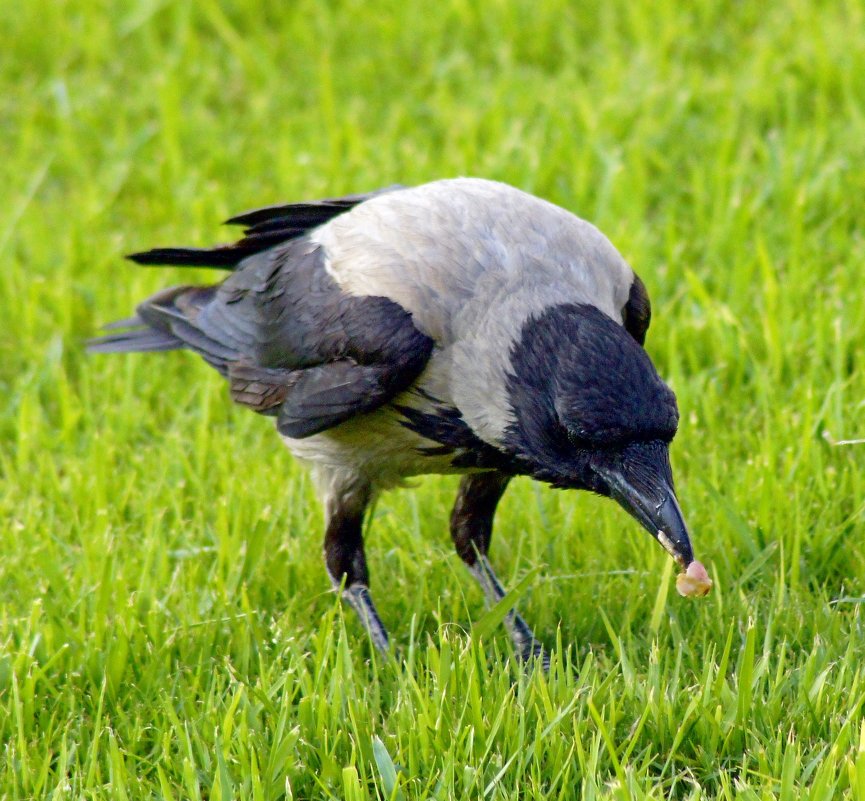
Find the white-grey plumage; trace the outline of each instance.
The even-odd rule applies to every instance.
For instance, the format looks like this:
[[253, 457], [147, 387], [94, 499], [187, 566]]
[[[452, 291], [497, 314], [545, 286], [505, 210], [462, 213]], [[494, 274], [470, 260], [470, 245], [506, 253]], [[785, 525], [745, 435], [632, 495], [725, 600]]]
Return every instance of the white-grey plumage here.
[[[509, 186], [481, 179], [461, 178], [340, 199], [265, 208], [230, 220], [247, 226], [244, 238], [234, 245], [210, 250], [161, 249], [131, 256], [140, 263], [209, 265], [234, 269], [221, 285], [169, 289], [142, 303], [128, 330], [95, 340], [90, 347], [100, 352], [192, 348], [228, 378], [234, 401], [276, 418], [277, 428], [293, 454], [311, 466], [326, 512], [325, 557], [332, 582], [341, 585], [381, 650], [389, 643], [369, 594], [361, 528], [365, 509], [376, 495], [415, 474], [466, 472], [450, 524], [456, 547], [493, 602], [504, 594], [486, 559], [495, 507], [511, 476], [524, 473], [557, 486], [588, 489], [617, 499], [686, 567], [694, 558], [673, 490], [666, 448], [678, 425], [674, 396], [658, 377], [641, 345], [649, 322], [649, 302], [643, 284], [599, 229], [561, 208]], [[521, 657], [540, 652], [526, 624], [515, 613], [507, 621]]]
[[[392, 299], [411, 314], [414, 325], [437, 344], [425, 369], [401, 402], [428, 412], [435, 403], [459, 409], [463, 419], [480, 438], [498, 448], [512, 419], [506, 388], [510, 351], [528, 317], [561, 303], [590, 303], [620, 323], [635, 275], [612, 245], [595, 227], [554, 205], [509, 186], [486, 180], [464, 178], [438, 181], [415, 188], [379, 195], [314, 231], [309, 238], [323, 248], [324, 267], [343, 291], [354, 296], [382, 296]], [[342, 470], [349, 466], [380, 491], [400, 483], [407, 476], [437, 472], [455, 472], [448, 459], [440, 459], [435, 470], [429, 457], [418, 456], [416, 448], [426, 446], [401, 424], [404, 418], [390, 406], [376, 413], [305, 440], [284, 439], [294, 455], [321, 466]]]
[[437, 348], [430, 366], [441, 383], [429, 387], [434, 394], [445, 392], [475, 432], [492, 444], [499, 444], [511, 417], [505, 388], [509, 351], [527, 318], [553, 305], [565, 303], [592, 304], [620, 324], [635, 274], [604, 235], [588, 223], [554, 205], [504, 184], [478, 179], [452, 179], [375, 197], [313, 232], [311, 238], [324, 248], [326, 268], [341, 288], [352, 295], [378, 295], [391, 298], [412, 314], [414, 324], [435, 341]]

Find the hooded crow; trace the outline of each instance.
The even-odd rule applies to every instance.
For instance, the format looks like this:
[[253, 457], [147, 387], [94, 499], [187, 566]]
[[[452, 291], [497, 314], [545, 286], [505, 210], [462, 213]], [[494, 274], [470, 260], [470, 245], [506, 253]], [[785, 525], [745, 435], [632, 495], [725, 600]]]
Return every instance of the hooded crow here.
[[[222, 283], [209, 286], [180, 286], [160, 292], [139, 305], [135, 317], [111, 325], [112, 332], [88, 344], [95, 353], [192, 349], [224, 376], [234, 402], [275, 419], [277, 430], [293, 455], [309, 465], [325, 510], [324, 558], [330, 579], [354, 608], [379, 651], [388, 651], [389, 639], [371, 597], [362, 530], [365, 511], [379, 493], [419, 474], [463, 474], [449, 524], [455, 548], [493, 604], [505, 594], [488, 560], [494, 512], [512, 476], [526, 475], [556, 487], [588, 490], [614, 499], [650, 532], [685, 570], [682, 594], [705, 594], [712, 585], [693, 551], [674, 489], [668, 450], [679, 420], [675, 395], [659, 377], [643, 346], [650, 319], [650, 303], [644, 284], [599, 229], [559, 207], [504, 184], [470, 177], [335, 199], [267, 207], [228, 220], [246, 228], [237, 243], [209, 249], [165, 248], [130, 255], [138, 264], [209, 266], [233, 271]], [[505, 619], [519, 657], [546, 656], [526, 622], [514, 611]]]

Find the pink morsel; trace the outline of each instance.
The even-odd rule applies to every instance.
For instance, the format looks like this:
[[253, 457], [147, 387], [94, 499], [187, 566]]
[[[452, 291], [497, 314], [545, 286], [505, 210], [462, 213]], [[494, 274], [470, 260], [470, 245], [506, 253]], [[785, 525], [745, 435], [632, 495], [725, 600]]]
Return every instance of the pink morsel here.
[[685, 572], [677, 576], [676, 586], [678, 593], [684, 597], [701, 597], [707, 595], [710, 591], [713, 583], [701, 562], [695, 560], [689, 564]]

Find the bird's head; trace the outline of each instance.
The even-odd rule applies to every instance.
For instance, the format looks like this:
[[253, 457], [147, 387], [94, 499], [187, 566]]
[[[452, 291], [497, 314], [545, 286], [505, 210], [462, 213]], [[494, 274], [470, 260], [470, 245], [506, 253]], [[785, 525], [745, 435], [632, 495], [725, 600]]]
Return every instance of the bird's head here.
[[675, 495], [668, 448], [678, 426], [678, 411], [675, 396], [658, 375], [647, 353], [626, 330], [592, 305], [563, 304], [528, 320], [512, 350], [508, 392], [514, 418], [507, 434], [509, 448], [525, 472], [556, 487], [586, 489], [612, 498], [641, 523], [683, 567], [694, 560], [688, 532]]

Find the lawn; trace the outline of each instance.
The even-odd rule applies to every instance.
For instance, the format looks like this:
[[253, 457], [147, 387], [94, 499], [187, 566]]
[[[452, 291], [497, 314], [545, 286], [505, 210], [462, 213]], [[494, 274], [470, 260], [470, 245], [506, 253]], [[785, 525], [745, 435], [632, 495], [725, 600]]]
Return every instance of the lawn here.
[[[865, 799], [865, 443], [865, 398], [865, 63], [863, 2], [568, 2], [564, 0], [331, 2], [33, 0], [0, 3], [0, 187], [0, 799], [798, 799]], [[321, 513], [308, 479], [275, 437], [270, 421], [231, 405], [220, 377], [188, 353], [88, 357], [82, 341], [161, 286], [219, 278], [215, 272], [135, 268], [121, 254], [154, 245], [212, 243], [228, 236], [219, 221], [256, 205], [334, 195], [461, 174], [501, 179], [552, 200], [599, 225], [643, 277], [655, 305], [647, 349], [678, 396], [682, 417], [672, 454], [680, 500], [716, 590], [702, 602], [679, 598], [667, 555], [612, 502], [517, 480], [500, 508], [491, 559], [510, 588], [524, 580], [519, 609], [554, 653], [550, 674], [519, 669], [502, 628], [486, 634], [483, 598], [451, 548], [446, 524], [457, 480], [430, 477], [379, 501], [368, 537], [374, 594], [397, 647], [396, 660], [377, 659], [356, 618], [340, 608], [321, 563]]]

